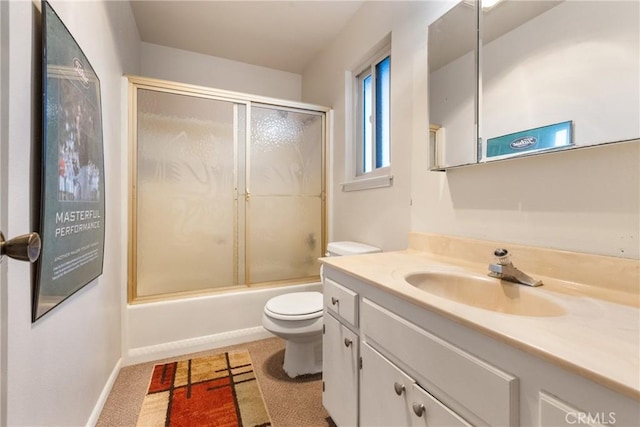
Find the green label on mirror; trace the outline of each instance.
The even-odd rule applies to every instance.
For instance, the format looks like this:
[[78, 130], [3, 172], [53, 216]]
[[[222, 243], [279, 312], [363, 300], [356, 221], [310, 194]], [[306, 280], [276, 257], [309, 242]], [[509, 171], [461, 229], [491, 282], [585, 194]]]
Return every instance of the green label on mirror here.
[[568, 121], [510, 134], [488, 139], [487, 142], [487, 158], [503, 158], [528, 153], [556, 149], [572, 145], [572, 121]]

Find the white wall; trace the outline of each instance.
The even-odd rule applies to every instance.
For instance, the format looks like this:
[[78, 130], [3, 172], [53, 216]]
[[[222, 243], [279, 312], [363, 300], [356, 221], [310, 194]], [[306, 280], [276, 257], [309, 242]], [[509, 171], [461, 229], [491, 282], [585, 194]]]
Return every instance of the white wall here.
[[[303, 73], [303, 101], [330, 106], [334, 109], [334, 124], [333, 143], [330, 156], [333, 170], [329, 189], [332, 205], [332, 213], [330, 223], [332, 240], [355, 240], [378, 246], [388, 251], [405, 248], [410, 229], [412, 140], [428, 141], [428, 124], [426, 120], [426, 31], [428, 23], [436, 17], [431, 8], [442, 9], [444, 3], [436, 4], [428, 2], [366, 2], [340, 35]], [[342, 185], [348, 178], [344, 160], [351, 155], [351, 129], [345, 121], [347, 110], [345, 93], [346, 79], [345, 73], [350, 72], [366, 58], [368, 52], [391, 32], [391, 173], [394, 178], [392, 187], [349, 192], [342, 192]], [[427, 159], [423, 158], [423, 168], [427, 167]]]
[[[124, 148], [120, 141], [122, 123], [120, 98], [121, 74], [138, 72], [138, 54], [139, 38], [128, 2], [66, 2], [54, 0], [51, 4], [72, 33], [91, 63], [101, 81], [107, 210], [104, 273], [99, 277], [35, 323], [31, 324], [31, 277], [29, 265], [7, 259], [6, 308], [2, 321], [7, 330], [6, 366], [1, 373], [6, 392], [7, 408], [2, 425], [84, 425], [98, 415], [92, 411], [105, 396], [103, 392], [120, 360], [122, 269], [120, 254], [126, 246], [120, 230], [127, 225], [120, 222], [119, 212], [126, 197], [121, 191], [120, 161]], [[9, 25], [8, 145], [1, 148], [7, 157], [8, 178], [3, 183], [2, 204], [8, 204], [5, 232], [12, 236], [30, 231], [37, 221], [39, 207], [33, 191], [40, 168], [33, 160], [40, 147], [41, 98], [40, 87], [40, 1], [11, 1], [8, 6], [8, 17], [2, 16], [2, 25]]]
[[[344, 31], [303, 74], [303, 101], [332, 106], [335, 110], [332, 185], [332, 238], [359, 240], [378, 245], [386, 250], [404, 248], [408, 231], [423, 231], [630, 258], [640, 258], [640, 143], [619, 144], [511, 160], [492, 164], [470, 166], [445, 173], [428, 171], [427, 55], [426, 48], [427, 25], [443, 12], [442, 2], [366, 2]], [[352, 69], [373, 45], [385, 36], [392, 31], [392, 164], [394, 183], [390, 188], [341, 193], [340, 183], [344, 181], [345, 154], [349, 137], [345, 135], [345, 72]]]
[[140, 74], [145, 77], [151, 77], [166, 80], [264, 96], [297, 101], [301, 101], [301, 79], [300, 75], [225, 59], [143, 42], [141, 46], [141, 67]]
[[[423, 231], [516, 243], [542, 247], [636, 259], [640, 258], [640, 142], [586, 148], [461, 168], [446, 173], [436, 173], [414, 168], [414, 208], [412, 212], [412, 228], [416, 231]], [[417, 146], [416, 156], [426, 156], [426, 151]]]

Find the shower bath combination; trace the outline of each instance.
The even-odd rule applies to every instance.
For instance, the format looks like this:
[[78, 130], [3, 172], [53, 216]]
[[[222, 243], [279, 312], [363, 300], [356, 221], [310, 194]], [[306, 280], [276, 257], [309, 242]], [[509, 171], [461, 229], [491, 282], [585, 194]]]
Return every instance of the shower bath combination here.
[[167, 295], [202, 293], [276, 283], [302, 283], [319, 280], [319, 258], [325, 243], [325, 168], [326, 108], [277, 100], [252, 100], [250, 96], [167, 82], [130, 77], [132, 147], [131, 234], [129, 300], [157, 299]]

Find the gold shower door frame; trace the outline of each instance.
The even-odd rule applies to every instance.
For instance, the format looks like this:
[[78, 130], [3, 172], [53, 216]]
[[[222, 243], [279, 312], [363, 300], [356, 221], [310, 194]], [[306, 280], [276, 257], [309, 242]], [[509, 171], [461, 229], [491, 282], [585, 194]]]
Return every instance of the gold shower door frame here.
[[[250, 267], [251, 255], [249, 240], [251, 226], [250, 222], [251, 192], [248, 183], [251, 183], [251, 115], [252, 107], [270, 108], [321, 116], [321, 157], [320, 228], [321, 232], [320, 247], [321, 255], [325, 253], [327, 243], [326, 232], [326, 151], [328, 132], [328, 118], [329, 108], [315, 105], [257, 96], [247, 94], [136, 76], [128, 76], [129, 135], [129, 187], [128, 296], [128, 303], [139, 303], [202, 295], [314, 282], [319, 280], [319, 275], [315, 275], [291, 279], [252, 283]], [[137, 296], [137, 249], [138, 193], [137, 156], [138, 149], [137, 138], [137, 91], [141, 89], [171, 94], [202, 98], [233, 103], [234, 107], [234, 217], [233, 268], [234, 284], [230, 286], [141, 296]], [[243, 105], [245, 109], [244, 150], [244, 177], [239, 176], [238, 167], [242, 161], [239, 157], [239, 143], [237, 133], [238, 105]], [[239, 220], [242, 216], [244, 224], [239, 225]], [[244, 269], [238, 266], [242, 262]], [[239, 234], [243, 236], [239, 242]]]

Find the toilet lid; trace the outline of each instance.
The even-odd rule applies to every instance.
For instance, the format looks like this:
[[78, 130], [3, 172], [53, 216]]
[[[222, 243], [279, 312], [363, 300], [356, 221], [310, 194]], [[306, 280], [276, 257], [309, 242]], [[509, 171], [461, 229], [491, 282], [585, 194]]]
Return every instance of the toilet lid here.
[[265, 304], [265, 309], [276, 315], [285, 316], [303, 316], [306, 318], [312, 318], [314, 314], [318, 316], [322, 314], [323, 306], [323, 295], [319, 292], [298, 292], [285, 294], [272, 298]]

